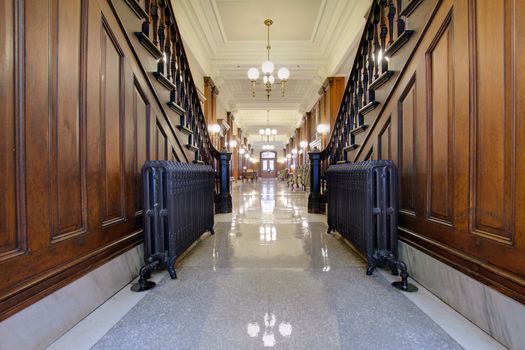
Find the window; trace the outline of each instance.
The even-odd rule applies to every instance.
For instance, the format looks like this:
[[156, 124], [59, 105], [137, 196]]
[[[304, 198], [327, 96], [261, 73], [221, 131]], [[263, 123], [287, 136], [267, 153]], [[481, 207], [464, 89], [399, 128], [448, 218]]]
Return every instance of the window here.
[[266, 158], [272, 158], [272, 159], [276, 158], [276, 153], [274, 152], [261, 152], [261, 159]]

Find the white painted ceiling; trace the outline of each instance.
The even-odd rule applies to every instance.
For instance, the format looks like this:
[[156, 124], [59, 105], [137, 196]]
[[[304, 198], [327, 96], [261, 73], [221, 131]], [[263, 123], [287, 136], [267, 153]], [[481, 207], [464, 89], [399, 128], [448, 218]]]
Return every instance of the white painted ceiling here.
[[[204, 75], [211, 76], [220, 89], [219, 100], [228, 110], [233, 112], [238, 126], [242, 128], [245, 136], [248, 132], [250, 143], [257, 148], [262, 145], [258, 130], [266, 126], [266, 110], [270, 110], [270, 127], [278, 129], [275, 145], [277, 149], [282, 148], [300, 124], [303, 113], [311, 108], [318, 98], [318, 91], [326, 76], [348, 75], [371, 0], [172, 0], [180, 30], [187, 50], [191, 51]], [[276, 84], [268, 102], [262, 85], [256, 87], [256, 98], [252, 97], [251, 84], [245, 73], [251, 67], [258, 67], [266, 58], [266, 27], [263, 22], [270, 17], [274, 22], [270, 29], [271, 59], [277, 69], [285, 65], [290, 71], [290, 78], [286, 85], [286, 97], [281, 97], [280, 86]]]

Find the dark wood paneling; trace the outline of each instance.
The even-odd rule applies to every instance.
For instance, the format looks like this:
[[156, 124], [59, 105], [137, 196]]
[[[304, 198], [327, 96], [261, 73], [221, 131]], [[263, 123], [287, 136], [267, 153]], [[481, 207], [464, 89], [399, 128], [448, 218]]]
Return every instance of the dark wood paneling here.
[[407, 85], [398, 102], [398, 112], [399, 138], [400, 142], [399, 149], [399, 157], [400, 183], [400, 209], [410, 214], [415, 214], [414, 197], [415, 175], [415, 136], [416, 132], [415, 115], [417, 109], [416, 86], [416, 78], [414, 76]]
[[516, 59], [514, 45], [515, 16], [514, 1], [494, 0], [480, 0], [471, 2], [471, 9], [474, 19], [471, 23], [472, 44], [475, 55], [472, 64], [475, 76], [472, 86], [474, 116], [471, 120], [470, 128], [472, 137], [472, 202], [475, 209], [471, 213], [472, 231], [485, 237], [508, 244], [512, 243], [514, 227], [515, 187], [514, 177], [515, 171], [515, 133], [516, 128], [515, 99], [516, 93], [513, 79], [516, 75]]
[[168, 146], [173, 158], [184, 153], [167, 121], [170, 111], [156, 94], [115, 14], [108, 1], [86, 0], [71, 1], [61, 0], [0, 0], [0, 85], [0, 228], [0, 320], [8, 316], [97, 267], [141, 242], [141, 208], [139, 172], [143, 162], [157, 150], [157, 120], [163, 127], [165, 146], [164, 158], [168, 157]]
[[136, 80], [133, 87], [133, 107], [134, 121], [136, 126], [135, 131], [135, 139], [136, 151], [134, 175], [135, 177], [135, 191], [136, 193], [135, 212], [137, 216], [142, 212], [143, 194], [141, 175], [141, 169], [146, 160], [150, 158], [148, 146], [149, 140], [148, 132], [149, 128], [148, 124], [150, 117], [150, 106]]
[[163, 127], [157, 122], [156, 135], [157, 144], [156, 151], [156, 159], [159, 160], [168, 160], [168, 140], [165, 132], [164, 131]]
[[454, 168], [453, 158], [454, 136], [454, 113], [453, 109], [454, 87], [453, 45], [452, 41], [453, 31], [451, 19], [453, 14], [450, 13], [426, 55], [427, 75], [427, 117], [428, 133], [427, 137], [428, 165], [427, 215], [432, 220], [452, 226], [454, 186], [453, 180]]
[[19, 58], [18, 53], [20, 42], [20, 34], [17, 29], [20, 24], [20, 2], [9, 0], [1, 0], [0, 5], [0, 20], [2, 27], [0, 34], [0, 81], [2, 85], [0, 89], [0, 179], [0, 231], [0, 260], [6, 259], [17, 253], [21, 253], [25, 246], [25, 230], [22, 220], [16, 220], [23, 217], [23, 210], [21, 200], [24, 194], [20, 177], [21, 175], [17, 168], [21, 165], [21, 159], [23, 154], [20, 142], [20, 134], [23, 130], [23, 116], [19, 108], [21, 100], [18, 79], [22, 63]]
[[102, 219], [103, 225], [111, 224], [125, 219], [124, 176], [124, 144], [125, 140], [123, 136], [124, 122], [123, 112], [124, 94], [123, 76], [124, 60], [123, 53], [106, 22], [102, 20], [101, 41], [101, 69], [100, 73], [101, 135], [103, 146], [101, 151], [102, 181], [101, 185], [103, 199], [102, 203], [103, 211]]
[[378, 149], [377, 159], [388, 160], [392, 160], [392, 153], [393, 149], [392, 144], [392, 131], [390, 119], [389, 117], [382, 129], [378, 135], [378, 145], [377, 149]]
[[87, 216], [85, 161], [86, 157], [85, 130], [83, 126], [85, 118], [85, 89], [82, 85], [85, 81], [85, 42], [87, 38], [86, 11], [87, 1], [67, 1], [55, 0], [50, 2], [49, 14], [50, 18], [50, 67], [51, 75], [50, 79], [51, 109], [49, 119], [50, 131], [49, 156], [50, 170], [49, 179], [50, 183], [51, 239], [55, 242], [86, 232]]
[[[369, 129], [355, 160], [364, 160], [371, 147], [378, 147], [378, 157], [384, 158], [385, 126], [390, 117], [393, 143], [399, 154], [401, 211], [399, 217], [400, 239], [512, 297], [525, 303], [525, 218], [522, 214], [525, 206], [525, 155], [520, 150], [525, 148], [525, 120], [520, 117], [525, 111], [525, 70], [520, 68], [525, 50], [525, 3], [511, 0], [444, 0], [439, 3], [438, 9], [423, 36], [407, 60], [391, 58], [389, 67], [400, 73], [394, 77], [393, 87], [381, 101], [383, 107]], [[413, 25], [422, 19], [421, 10], [430, 2], [425, 0], [411, 15], [409, 25]]]

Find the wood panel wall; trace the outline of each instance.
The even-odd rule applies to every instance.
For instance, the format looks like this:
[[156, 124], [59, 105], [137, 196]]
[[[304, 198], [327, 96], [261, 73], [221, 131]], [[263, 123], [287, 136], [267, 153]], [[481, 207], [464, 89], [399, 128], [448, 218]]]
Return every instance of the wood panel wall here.
[[[400, 170], [400, 215], [399, 222], [401, 239], [516, 299], [525, 303], [525, 217], [523, 213], [525, 198], [525, 155], [522, 151], [525, 145], [525, 100], [522, 95], [525, 90], [525, 71], [522, 67], [525, 59], [525, 2], [509, 0], [443, 0], [436, 11], [409, 64], [399, 73], [400, 77], [382, 108], [355, 159], [395, 159]], [[417, 11], [427, 6], [424, 2]]]
[[186, 160], [185, 151], [180, 147], [164, 107], [158, 104], [148, 76], [144, 71], [119, 23], [111, 1], [103, 0], [0, 0], [0, 20], [3, 24], [0, 34], [0, 178], [0, 320], [8, 316], [126, 250], [141, 242], [142, 203], [140, 169], [146, 159]]

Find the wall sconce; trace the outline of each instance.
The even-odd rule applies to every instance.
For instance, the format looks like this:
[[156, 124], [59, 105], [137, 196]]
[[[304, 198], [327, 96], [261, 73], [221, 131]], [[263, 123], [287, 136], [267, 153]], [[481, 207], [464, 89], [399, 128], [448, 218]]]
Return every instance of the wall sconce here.
[[319, 124], [316, 129], [318, 133], [324, 135], [328, 134], [329, 130], [329, 125], [327, 124]]
[[308, 146], [308, 142], [304, 140], [299, 143], [299, 144], [301, 148], [307, 148]]
[[210, 131], [213, 133], [219, 133], [221, 131], [221, 127], [217, 124], [212, 124], [210, 127]]
[[232, 140], [229, 142], [229, 146], [232, 148], [233, 148], [237, 147], [237, 142], [236, 140]]

